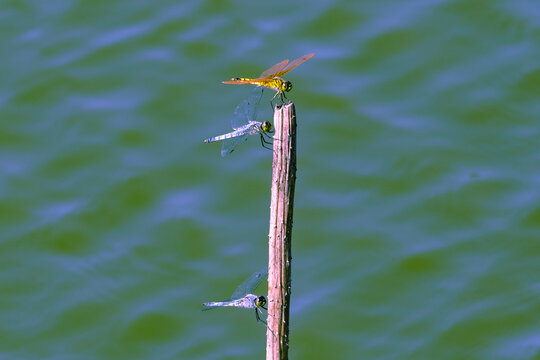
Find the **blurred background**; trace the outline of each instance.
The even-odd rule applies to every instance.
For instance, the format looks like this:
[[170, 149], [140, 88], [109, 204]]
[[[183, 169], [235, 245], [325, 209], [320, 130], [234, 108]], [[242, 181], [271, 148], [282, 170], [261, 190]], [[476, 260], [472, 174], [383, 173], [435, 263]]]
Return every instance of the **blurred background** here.
[[[315, 56], [285, 76], [295, 86], [287, 96], [295, 102], [298, 122], [297, 176], [293, 237], [293, 267], [290, 356], [297, 359], [540, 359], [540, 171], [539, 167], [540, 9], [536, 1], [461, 0], [381, 1], [131, 1], [5, 1], [1, 7], [0, 113], [0, 359], [262, 359], [265, 352], [265, 328], [256, 323], [252, 311], [225, 308], [201, 313], [203, 301], [226, 299], [245, 278], [266, 265], [272, 154], [254, 136], [226, 158], [220, 158], [221, 143], [203, 144], [202, 139], [230, 131], [233, 108], [250, 94], [251, 87], [220, 84], [233, 76], [253, 77], [277, 62], [314, 52]], [[266, 91], [258, 112], [259, 120], [271, 120], [270, 92]], [[264, 282], [257, 293], [266, 294]]]

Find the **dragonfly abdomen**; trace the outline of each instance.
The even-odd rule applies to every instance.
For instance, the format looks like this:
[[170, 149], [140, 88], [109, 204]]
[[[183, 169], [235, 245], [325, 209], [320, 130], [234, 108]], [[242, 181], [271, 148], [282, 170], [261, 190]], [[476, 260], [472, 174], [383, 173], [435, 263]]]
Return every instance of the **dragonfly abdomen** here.
[[254, 300], [250, 297], [255, 297], [256, 299], [256, 296], [249, 294], [248, 295], [242, 298], [228, 301], [212, 302], [203, 303], [204, 306], [211, 307], [232, 307], [253, 308], [257, 306], [254, 304]]
[[207, 139], [204, 140], [205, 143], [209, 143], [213, 142], [220, 141], [227, 139], [244, 135], [245, 131], [244, 129], [240, 129], [232, 132], [214, 137]]
[[204, 306], [211, 307], [233, 307], [238, 306], [232, 301], [228, 301], [230, 302], [211, 302], [203, 303]]
[[263, 79], [241, 78], [234, 78], [229, 81], [224, 83], [232, 83], [243, 84], [247, 83], [255, 85], [275, 89], [273, 90], [279, 91], [283, 90], [283, 80], [278, 77], [277, 78], [267, 79]]

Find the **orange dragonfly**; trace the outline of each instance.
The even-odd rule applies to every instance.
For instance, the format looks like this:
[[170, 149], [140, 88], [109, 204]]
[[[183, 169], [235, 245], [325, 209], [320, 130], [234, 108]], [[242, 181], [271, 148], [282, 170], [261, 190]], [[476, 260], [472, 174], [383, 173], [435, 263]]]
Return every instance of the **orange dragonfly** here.
[[288, 59], [282, 61], [261, 73], [259, 77], [254, 79], [248, 78], [233, 78], [227, 81], [223, 81], [224, 84], [251, 84], [266, 87], [276, 91], [275, 98], [278, 94], [283, 102], [284, 92], [289, 92], [292, 88], [292, 84], [288, 81], [284, 81], [281, 77], [299, 65], [303, 63], [315, 55], [315, 53], [311, 53], [303, 56], [289, 63]]

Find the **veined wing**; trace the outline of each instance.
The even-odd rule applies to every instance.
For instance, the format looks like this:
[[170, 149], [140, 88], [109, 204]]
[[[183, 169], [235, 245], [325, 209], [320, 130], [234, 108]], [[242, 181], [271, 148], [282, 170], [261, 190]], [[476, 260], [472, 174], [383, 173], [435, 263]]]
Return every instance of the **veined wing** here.
[[265, 270], [255, 272], [247, 279], [240, 285], [238, 287], [232, 295], [230, 299], [235, 299], [243, 297], [247, 294], [252, 293], [268, 275], [267, 269], [263, 269]]
[[290, 60], [286, 59], [274, 65], [260, 74], [259, 79], [266, 78], [273, 78], [275, 74], [282, 70], [285, 67], [289, 61]]
[[247, 100], [248, 101], [247, 110], [247, 116], [249, 121], [255, 121], [256, 119], [256, 108], [260, 101], [262, 97], [264, 89], [265, 88], [261, 86], [257, 86], [259, 87], [254, 88], [251, 93]]
[[294, 68], [306, 61], [315, 55], [315, 53], [310, 53], [312, 54], [307, 54], [291, 62], [286, 66], [279, 71], [275, 73], [273, 77], [280, 77], [292, 70]]
[[245, 132], [241, 135], [239, 135], [235, 137], [230, 137], [224, 140], [221, 152], [221, 156], [224, 157], [229, 154], [232, 153], [239, 144], [246, 141], [248, 137], [248, 134], [249, 133]]
[[233, 118], [231, 120], [231, 125], [234, 130], [237, 130], [242, 128], [249, 123], [248, 116], [248, 106], [249, 104], [247, 99], [245, 99], [240, 102], [235, 109], [233, 114]]
[[254, 121], [256, 118], [256, 107], [260, 101], [263, 93], [264, 87], [258, 87], [260, 86], [254, 88], [249, 97], [241, 102], [235, 109], [231, 123], [233, 129], [237, 130], [243, 127], [249, 123], [249, 121]]

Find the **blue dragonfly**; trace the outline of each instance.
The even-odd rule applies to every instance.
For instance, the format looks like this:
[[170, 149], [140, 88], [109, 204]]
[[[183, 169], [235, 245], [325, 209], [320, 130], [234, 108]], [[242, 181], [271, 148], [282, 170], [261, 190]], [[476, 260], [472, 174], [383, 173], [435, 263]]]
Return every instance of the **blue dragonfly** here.
[[221, 135], [210, 138], [204, 140], [205, 144], [218, 141], [223, 141], [221, 156], [223, 157], [233, 152], [239, 144], [247, 140], [248, 136], [259, 134], [262, 146], [271, 150], [270, 146], [272, 137], [270, 134], [274, 132], [272, 124], [268, 121], [260, 122], [256, 120], [256, 108], [262, 96], [264, 87], [257, 87], [252, 92], [249, 97], [241, 102], [235, 109], [231, 123], [232, 127], [234, 131]]
[[265, 306], [267, 302], [265, 296], [258, 296], [253, 294], [254, 291], [267, 276], [268, 274], [266, 269], [262, 271], [258, 271], [254, 273], [240, 285], [237, 288], [232, 295], [230, 299], [220, 301], [206, 302], [202, 304], [207, 308], [202, 310], [208, 310], [219, 307], [233, 307], [251, 309], [255, 309], [255, 315], [258, 322], [266, 323], [260, 316], [264, 314], [261, 309], [267, 310]]

